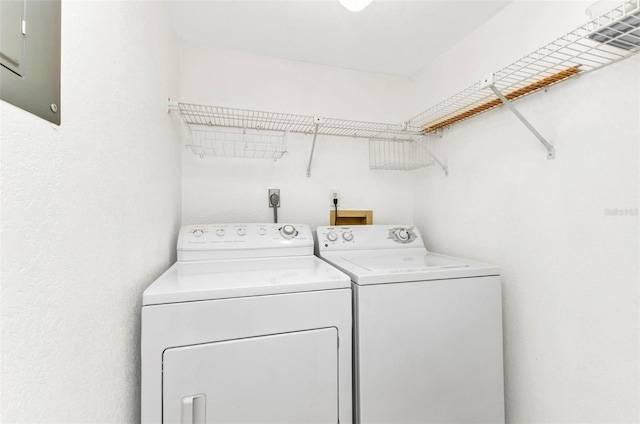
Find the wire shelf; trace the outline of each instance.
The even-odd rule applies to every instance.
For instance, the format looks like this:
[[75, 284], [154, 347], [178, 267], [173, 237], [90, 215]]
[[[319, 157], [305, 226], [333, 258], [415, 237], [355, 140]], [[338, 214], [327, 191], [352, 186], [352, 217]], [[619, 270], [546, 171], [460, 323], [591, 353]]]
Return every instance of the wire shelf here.
[[371, 138], [369, 141], [369, 168], [375, 170], [402, 170], [404, 171], [417, 169], [433, 165], [434, 161], [427, 151], [424, 146], [419, 144], [412, 140], [408, 141], [407, 140], [387, 139]]
[[195, 125], [201, 126], [238, 128], [259, 130], [284, 131], [307, 134], [315, 133], [317, 124], [318, 134], [323, 135], [359, 137], [357, 138], [388, 137], [393, 136], [397, 138], [409, 140], [411, 134], [420, 134], [420, 127], [408, 127], [403, 124], [391, 124], [330, 118], [317, 118], [312, 116], [281, 113], [192, 104], [179, 103], [178, 108], [184, 122], [191, 127]]
[[214, 156], [279, 160], [287, 153], [286, 138], [286, 132], [284, 135], [262, 134], [252, 134], [242, 133], [192, 129], [190, 136], [190, 143], [186, 145], [196, 155], [202, 158], [209, 156]]
[[488, 78], [473, 85], [408, 120], [409, 127], [419, 127], [423, 134], [434, 132], [492, 109], [501, 104], [500, 100], [488, 87], [491, 83], [509, 100], [514, 100], [578, 75], [596, 70], [640, 52], [640, 0], [623, 0], [620, 5], [593, 20], [493, 74], [492, 79]]

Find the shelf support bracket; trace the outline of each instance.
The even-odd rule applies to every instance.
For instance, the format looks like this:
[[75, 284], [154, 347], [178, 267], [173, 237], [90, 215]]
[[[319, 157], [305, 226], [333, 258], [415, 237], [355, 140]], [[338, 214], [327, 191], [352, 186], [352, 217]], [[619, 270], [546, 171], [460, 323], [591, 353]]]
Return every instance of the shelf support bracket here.
[[506, 97], [492, 84], [488, 84], [488, 86], [501, 101], [538, 139], [545, 147], [547, 150], [547, 160], [555, 159], [555, 151], [554, 146], [547, 142], [545, 138], [533, 127]]
[[444, 172], [445, 176], [448, 176], [448, 168], [438, 157], [434, 155], [428, 147], [419, 139], [414, 139], [414, 140], [434, 161]]
[[179, 111], [179, 103], [175, 101], [172, 101], [169, 97], [168, 102], [168, 111], [169, 113], [173, 111]]
[[322, 118], [316, 117], [315, 119], [314, 117], [315, 127], [313, 139], [311, 151], [308, 164], [306, 176], [309, 177], [311, 176], [311, 167], [317, 138], [319, 127], [323, 120]]

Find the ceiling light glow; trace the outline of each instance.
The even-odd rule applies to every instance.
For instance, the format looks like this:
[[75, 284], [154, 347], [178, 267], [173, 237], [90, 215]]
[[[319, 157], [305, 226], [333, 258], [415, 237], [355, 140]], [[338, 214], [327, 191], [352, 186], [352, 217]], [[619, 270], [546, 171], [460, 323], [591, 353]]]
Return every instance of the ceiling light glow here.
[[373, 0], [339, 0], [340, 3], [347, 9], [353, 12], [357, 12], [361, 11], [367, 7], [372, 1]]

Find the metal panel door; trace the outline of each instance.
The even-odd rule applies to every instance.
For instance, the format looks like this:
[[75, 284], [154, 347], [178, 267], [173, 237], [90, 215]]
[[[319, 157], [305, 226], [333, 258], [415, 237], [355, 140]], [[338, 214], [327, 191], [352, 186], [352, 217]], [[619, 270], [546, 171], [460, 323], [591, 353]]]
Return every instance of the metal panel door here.
[[24, 11], [25, 7], [24, 0], [4, 0], [0, 6], [0, 65], [5, 67], [21, 77], [22, 67], [24, 63], [24, 32], [26, 24], [24, 20]]
[[166, 350], [163, 356], [163, 423], [199, 424], [204, 423], [324, 423], [338, 423], [338, 334], [336, 328], [327, 328], [173, 348]]
[[1, 0], [0, 5], [0, 98], [18, 107], [60, 126], [61, 107], [60, 103], [61, 49], [61, 0]]

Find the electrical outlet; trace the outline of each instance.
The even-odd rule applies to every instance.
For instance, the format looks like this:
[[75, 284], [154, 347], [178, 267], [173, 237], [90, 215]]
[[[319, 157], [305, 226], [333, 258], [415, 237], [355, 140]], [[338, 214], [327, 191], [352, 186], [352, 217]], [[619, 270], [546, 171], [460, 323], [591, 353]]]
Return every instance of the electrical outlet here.
[[334, 189], [333, 188], [330, 192], [330, 207], [333, 208], [335, 207], [334, 203], [334, 199], [337, 199], [338, 201], [337, 205], [339, 208], [340, 204], [340, 190]]
[[272, 208], [274, 207], [271, 202], [271, 198], [272, 194], [276, 194], [278, 197], [276, 207], [280, 207], [280, 189], [269, 189], [268, 192], [268, 203], [270, 208]]

